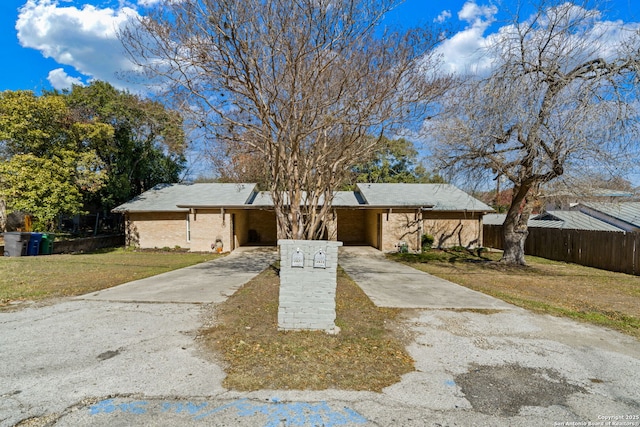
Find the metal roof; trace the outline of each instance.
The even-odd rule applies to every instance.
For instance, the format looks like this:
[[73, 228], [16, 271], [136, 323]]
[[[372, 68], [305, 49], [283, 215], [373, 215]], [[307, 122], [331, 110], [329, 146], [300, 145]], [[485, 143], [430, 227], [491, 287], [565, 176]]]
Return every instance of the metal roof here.
[[640, 227], [640, 202], [618, 202], [604, 203], [585, 203], [581, 204], [589, 208], [595, 210], [613, 218], [623, 221], [635, 227]]
[[564, 229], [589, 230], [596, 231], [625, 231], [619, 228], [579, 211], [548, 211], [532, 218], [531, 221], [535, 227], [559, 228]]
[[[548, 228], [599, 231], [613, 231], [620, 232], [625, 231], [619, 228], [579, 211], [549, 211], [531, 217], [528, 222], [528, 227], [535, 228]], [[488, 225], [502, 225], [506, 217], [506, 214], [491, 214], [483, 216], [483, 224]]]
[[254, 192], [256, 184], [250, 183], [243, 184], [227, 183], [198, 183], [196, 184], [160, 184], [112, 210], [116, 212], [186, 212], [191, 207], [203, 206], [212, 207], [221, 207], [245, 205]]
[[392, 207], [421, 207], [430, 208], [435, 211], [466, 211], [490, 212], [494, 210], [484, 203], [474, 198], [465, 192], [450, 184], [406, 184], [402, 183], [392, 184], [365, 183], [367, 184], [357, 184], [357, 188], [369, 206]]

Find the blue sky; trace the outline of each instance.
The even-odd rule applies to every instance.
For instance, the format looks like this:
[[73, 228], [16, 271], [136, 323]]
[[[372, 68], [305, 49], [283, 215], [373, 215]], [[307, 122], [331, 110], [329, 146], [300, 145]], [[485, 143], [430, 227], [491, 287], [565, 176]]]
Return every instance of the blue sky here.
[[[128, 65], [115, 36], [115, 28], [129, 16], [138, 13], [140, 6], [157, 0], [2, 0], [0, 7], [0, 48], [5, 59], [0, 70], [0, 91], [25, 89], [39, 92], [44, 89], [64, 89], [73, 84], [86, 84], [92, 79], [106, 80], [121, 88], [129, 88], [128, 83], [117, 77], [117, 70], [127, 69]], [[467, 70], [473, 63], [473, 53], [491, 33], [498, 31], [506, 10], [514, 6], [515, 0], [502, 0], [499, 7], [487, 0], [408, 0], [387, 16], [387, 22], [391, 24], [413, 25], [441, 23], [454, 29], [452, 37], [440, 47], [446, 67], [451, 71]], [[623, 21], [632, 25], [640, 23], [640, 0], [611, 0], [605, 5], [609, 11], [603, 19]]]

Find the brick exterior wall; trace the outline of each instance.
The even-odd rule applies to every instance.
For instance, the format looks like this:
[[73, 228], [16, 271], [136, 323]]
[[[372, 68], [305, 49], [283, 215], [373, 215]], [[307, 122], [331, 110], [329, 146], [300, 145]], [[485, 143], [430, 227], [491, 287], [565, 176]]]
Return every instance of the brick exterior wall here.
[[434, 237], [433, 247], [443, 248], [457, 246], [468, 247], [470, 248], [482, 246], [480, 240], [480, 224], [478, 220], [469, 220], [460, 219], [456, 220], [424, 220], [423, 232]]
[[187, 243], [186, 212], [168, 212], [138, 213], [134, 212], [127, 215], [126, 220], [126, 241], [127, 245], [141, 248], [161, 248], [166, 247], [173, 248], [177, 246], [184, 248], [189, 248], [191, 244]]
[[382, 235], [382, 246], [380, 249], [385, 252], [397, 251], [399, 242], [405, 242], [411, 251], [416, 251], [419, 247], [419, 219], [415, 210], [406, 210], [400, 211], [392, 210], [391, 214], [387, 212], [382, 213], [381, 219]]
[[247, 213], [247, 223], [243, 226], [247, 229], [248, 238], [256, 238], [257, 236], [258, 241], [250, 243], [277, 245], [277, 230], [275, 213], [273, 211], [257, 210], [249, 210]]
[[[186, 213], [177, 212], [151, 213], [130, 213], [127, 218], [127, 245], [143, 248], [161, 248], [166, 247], [173, 248], [177, 246], [195, 251], [213, 251], [212, 247], [218, 238], [223, 242], [223, 251], [233, 250], [231, 231], [233, 227], [233, 211], [223, 213], [219, 210], [197, 210], [196, 212]], [[190, 230], [190, 238], [188, 241], [187, 226]]]
[[[127, 218], [127, 244], [143, 248], [183, 247], [195, 251], [210, 251], [218, 238], [222, 241], [224, 251], [230, 251], [239, 246], [255, 244], [275, 245], [277, 241], [275, 214], [271, 211], [253, 210], [225, 210], [223, 214], [219, 208], [188, 213], [130, 213]], [[423, 212], [413, 209], [398, 210], [366, 209], [361, 210], [349, 209], [336, 210], [337, 221], [327, 225], [337, 225], [337, 239], [348, 244], [363, 244], [372, 246], [386, 252], [398, 251], [398, 242], [406, 242], [410, 251], [420, 251], [422, 233], [434, 236], [434, 247], [446, 248], [454, 246], [473, 247], [482, 246], [482, 234], [481, 223], [477, 214], [458, 212]], [[187, 241], [187, 215], [189, 219], [190, 241]], [[335, 235], [331, 233], [328, 237], [333, 240]]]
[[337, 239], [341, 241], [345, 244], [367, 244], [366, 231], [366, 210], [354, 210], [342, 209], [337, 211]]
[[391, 214], [384, 211], [381, 216], [382, 236], [382, 245], [381, 250], [386, 252], [397, 251], [399, 242], [406, 242], [410, 251], [419, 251], [421, 247], [421, 237], [424, 233], [434, 236], [434, 247], [445, 248], [456, 246], [460, 246], [472, 248], [482, 246], [482, 234], [481, 223], [478, 215], [460, 212], [421, 212], [414, 210], [392, 210]]
[[365, 213], [366, 226], [365, 227], [365, 233], [366, 241], [368, 245], [379, 249], [381, 248], [381, 244], [380, 240], [381, 236], [380, 229], [381, 219], [380, 221], [381, 216], [380, 212], [370, 210], [366, 210]]
[[233, 211], [229, 211], [225, 210], [223, 214], [219, 208], [215, 210], [198, 210], [194, 213], [190, 214], [191, 236], [190, 251], [203, 251], [201, 252], [211, 251], [217, 240], [220, 239], [223, 245], [223, 252], [227, 252], [233, 250], [235, 246], [232, 240], [233, 220]]
[[[338, 332], [335, 322], [336, 315], [335, 304], [337, 279], [338, 247], [342, 245], [341, 242], [321, 240], [316, 241], [280, 239], [278, 243], [280, 250], [280, 281], [278, 319], [278, 327], [282, 330], [322, 330], [332, 334]], [[314, 264], [314, 258], [320, 251], [324, 253], [326, 262], [323, 269]], [[298, 249], [304, 256], [303, 267], [294, 266], [293, 258]]]

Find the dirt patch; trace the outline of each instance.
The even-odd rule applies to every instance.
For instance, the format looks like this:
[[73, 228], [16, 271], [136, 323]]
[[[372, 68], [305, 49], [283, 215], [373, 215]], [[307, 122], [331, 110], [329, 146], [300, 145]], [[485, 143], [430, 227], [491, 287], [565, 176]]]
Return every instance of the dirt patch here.
[[405, 350], [403, 342], [410, 340], [409, 334], [398, 337], [392, 332], [402, 330], [398, 318], [400, 310], [375, 307], [358, 286], [341, 271], [338, 275], [336, 302], [336, 323], [342, 330], [335, 336], [319, 331], [278, 331], [277, 320], [279, 280], [274, 269], [268, 269], [241, 288], [225, 302], [215, 307], [215, 317], [204, 322], [213, 326], [202, 330], [199, 338], [214, 356], [223, 362], [227, 375], [223, 386], [237, 390], [280, 389], [337, 389], [378, 391], [401, 380], [402, 375], [413, 370], [413, 360]]
[[475, 410], [488, 415], [507, 416], [516, 416], [522, 407], [529, 406], [548, 407], [554, 405], [565, 405], [568, 397], [575, 393], [587, 393], [584, 388], [568, 383], [565, 378], [555, 371], [550, 369], [535, 369], [517, 365], [487, 366], [474, 365], [469, 372], [456, 376], [455, 381], [461, 388], [466, 398]]

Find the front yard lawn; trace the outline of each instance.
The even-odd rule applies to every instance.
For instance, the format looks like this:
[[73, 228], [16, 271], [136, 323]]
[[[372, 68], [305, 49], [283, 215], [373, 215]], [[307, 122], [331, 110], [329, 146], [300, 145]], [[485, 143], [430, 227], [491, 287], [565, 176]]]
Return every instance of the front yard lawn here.
[[147, 251], [141, 252], [125, 249], [111, 249], [85, 254], [77, 254], [19, 257], [0, 257], [0, 310], [21, 301], [36, 301], [49, 298], [74, 296], [96, 291], [131, 281], [148, 277], [213, 259], [220, 255], [202, 253]]
[[640, 337], [640, 276], [636, 276], [608, 271], [529, 256], [526, 257], [528, 267], [506, 266], [498, 262], [501, 253], [485, 253], [480, 257], [465, 250], [453, 251], [432, 250], [422, 254], [392, 254], [388, 256], [392, 259], [403, 262], [423, 271], [475, 290], [491, 295], [518, 306], [538, 312], [569, 317], [616, 329], [636, 337]]

